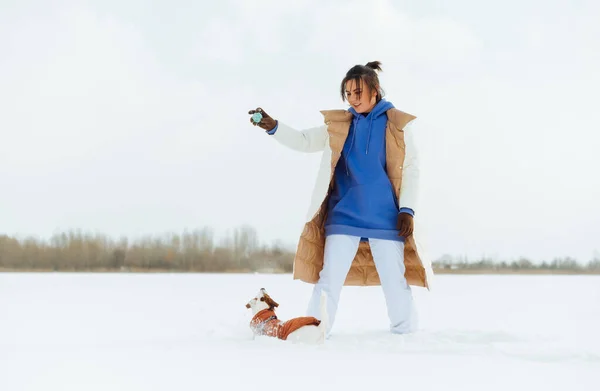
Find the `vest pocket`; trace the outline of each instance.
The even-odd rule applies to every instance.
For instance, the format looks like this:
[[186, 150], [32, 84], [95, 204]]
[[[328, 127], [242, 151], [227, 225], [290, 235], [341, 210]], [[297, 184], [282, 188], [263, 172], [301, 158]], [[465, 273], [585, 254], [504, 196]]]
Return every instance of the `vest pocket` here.
[[389, 186], [394, 203], [396, 207], [396, 210], [399, 210], [399, 201], [397, 197], [396, 196], [396, 192], [392, 183], [389, 180]]

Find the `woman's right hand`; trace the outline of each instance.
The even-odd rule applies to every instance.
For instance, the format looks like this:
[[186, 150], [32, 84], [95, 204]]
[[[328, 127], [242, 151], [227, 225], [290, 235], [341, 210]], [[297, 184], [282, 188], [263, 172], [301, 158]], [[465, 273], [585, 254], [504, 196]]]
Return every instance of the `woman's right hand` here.
[[277, 120], [274, 119], [265, 112], [262, 108], [258, 107], [257, 109], [248, 111], [248, 114], [252, 115], [256, 113], [260, 113], [262, 115], [262, 119], [257, 123], [254, 122], [252, 118], [250, 118], [250, 122], [255, 126], [258, 126], [267, 131], [269, 131], [273, 129], [277, 124]]

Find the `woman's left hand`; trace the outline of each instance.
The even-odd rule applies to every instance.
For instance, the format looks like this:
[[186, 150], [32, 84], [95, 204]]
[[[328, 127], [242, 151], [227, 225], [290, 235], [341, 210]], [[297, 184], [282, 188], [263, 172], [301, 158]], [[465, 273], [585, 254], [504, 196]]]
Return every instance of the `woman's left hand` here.
[[408, 213], [401, 213], [398, 215], [397, 228], [399, 231], [398, 235], [406, 238], [412, 235], [414, 227], [414, 221], [412, 216]]

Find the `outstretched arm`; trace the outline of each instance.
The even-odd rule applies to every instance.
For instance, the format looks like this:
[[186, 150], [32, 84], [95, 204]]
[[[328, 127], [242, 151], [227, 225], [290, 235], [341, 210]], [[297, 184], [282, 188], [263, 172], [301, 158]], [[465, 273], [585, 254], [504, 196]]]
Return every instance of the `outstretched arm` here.
[[296, 151], [309, 153], [322, 151], [326, 145], [328, 134], [326, 125], [310, 128], [303, 130], [297, 130], [279, 121], [277, 121], [276, 127], [266, 133], [271, 135], [281, 144]]
[[262, 128], [276, 140], [287, 147], [300, 152], [318, 152], [324, 150], [329, 135], [325, 125], [303, 130], [297, 130], [289, 126], [278, 121], [265, 112], [262, 108], [259, 107], [255, 110], [251, 110], [247, 113], [252, 115], [250, 121], [254, 126], [258, 126]]
[[280, 143], [291, 149], [301, 152], [315, 152], [322, 151], [326, 145], [328, 137], [327, 127], [324, 125], [303, 130], [297, 130], [283, 123], [274, 119], [261, 108], [248, 111], [254, 117], [249, 119], [254, 126], [259, 126]]

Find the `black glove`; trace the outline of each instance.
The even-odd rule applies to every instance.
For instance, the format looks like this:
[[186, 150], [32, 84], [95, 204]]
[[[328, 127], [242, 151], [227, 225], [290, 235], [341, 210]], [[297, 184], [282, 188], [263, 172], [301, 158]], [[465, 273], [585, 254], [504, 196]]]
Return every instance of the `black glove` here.
[[406, 238], [412, 235], [414, 227], [414, 221], [412, 216], [408, 213], [398, 213], [397, 228], [399, 231], [398, 235]]
[[253, 121], [253, 118], [250, 118], [250, 122], [255, 126], [258, 126], [267, 131], [269, 131], [273, 129], [276, 125], [277, 121], [267, 114], [263, 109], [259, 107], [255, 110], [251, 110], [247, 113], [251, 115], [252, 115], [256, 113], [260, 113], [262, 115], [262, 119], [257, 123]]

